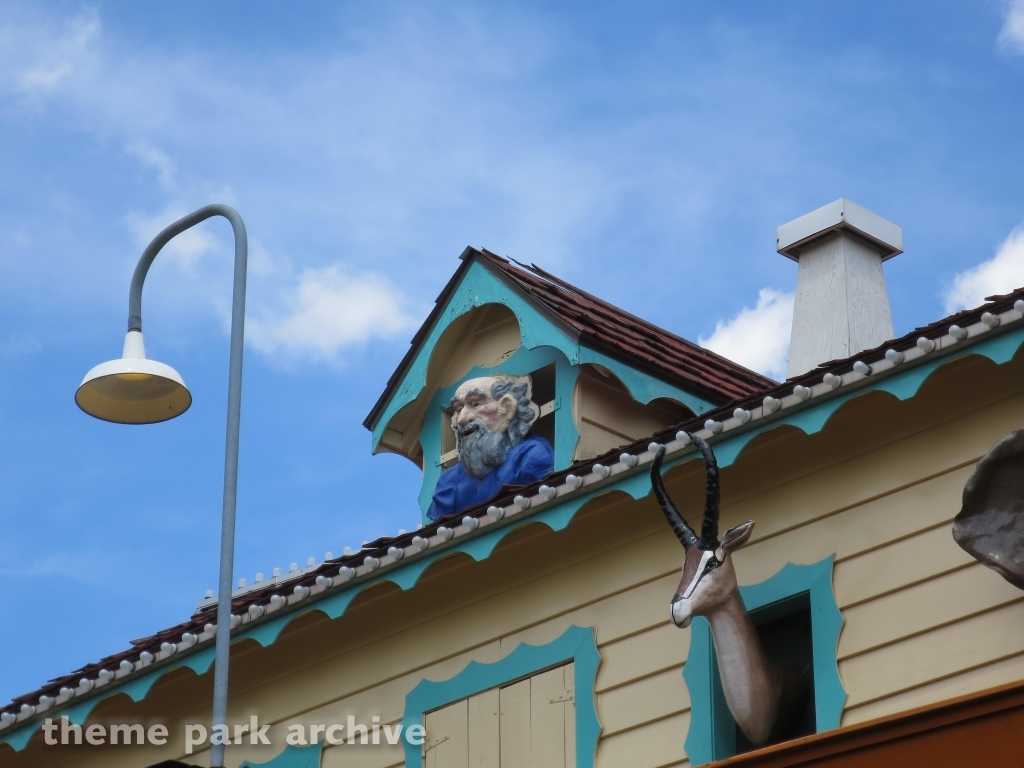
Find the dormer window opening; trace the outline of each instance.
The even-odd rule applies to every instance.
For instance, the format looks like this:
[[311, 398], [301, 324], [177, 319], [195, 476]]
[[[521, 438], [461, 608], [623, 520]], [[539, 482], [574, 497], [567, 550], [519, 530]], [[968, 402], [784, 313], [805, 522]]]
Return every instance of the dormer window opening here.
[[[529, 373], [532, 383], [532, 399], [540, 405], [540, 414], [533, 426], [530, 433], [544, 438], [553, 448], [555, 441], [555, 364], [550, 364]], [[442, 471], [454, 465], [459, 459], [455, 433], [451, 426], [453, 414], [453, 409], [449, 407], [444, 409], [440, 426], [441, 434], [441, 450], [440, 463]]]

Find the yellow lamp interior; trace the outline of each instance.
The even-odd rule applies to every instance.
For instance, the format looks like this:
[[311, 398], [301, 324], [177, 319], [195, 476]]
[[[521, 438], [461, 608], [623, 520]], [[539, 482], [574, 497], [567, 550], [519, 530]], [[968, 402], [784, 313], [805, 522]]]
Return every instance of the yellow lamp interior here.
[[83, 411], [99, 419], [124, 424], [142, 424], [166, 421], [183, 413], [190, 407], [192, 399], [188, 389], [172, 369], [167, 369], [175, 378], [157, 373], [137, 372], [120, 372], [92, 377], [87, 376], [75, 395], [76, 402]]

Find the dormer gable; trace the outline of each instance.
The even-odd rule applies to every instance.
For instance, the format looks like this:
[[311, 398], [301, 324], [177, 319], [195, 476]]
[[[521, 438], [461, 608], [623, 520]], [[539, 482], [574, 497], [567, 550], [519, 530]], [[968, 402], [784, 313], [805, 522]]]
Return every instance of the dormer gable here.
[[412, 340], [411, 347], [364, 424], [371, 431], [373, 452], [395, 452], [417, 463], [425, 474], [418, 501], [425, 512], [440, 474], [459, 459], [450, 422], [450, 401], [460, 383], [467, 379], [498, 374], [531, 377], [534, 401], [541, 411], [531, 433], [547, 439], [554, 449], [554, 471], [568, 468], [575, 461], [588, 459], [771, 385], [771, 381], [592, 296], [534, 266], [515, 264], [490, 252], [467, 247], [461, 256], [462, 263], [436, 301], [435, 308]]

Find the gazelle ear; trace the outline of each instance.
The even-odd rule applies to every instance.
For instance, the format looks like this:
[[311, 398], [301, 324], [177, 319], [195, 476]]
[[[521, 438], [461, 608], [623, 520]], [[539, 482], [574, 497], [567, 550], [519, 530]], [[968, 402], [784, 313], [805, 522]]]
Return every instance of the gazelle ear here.
[[724, 535], [720, 547], [724, 554], [728, 554], [740, 548], [747, 542], [751, 535], [754, 527], [754, 521], [750, 520], [728, 529]]

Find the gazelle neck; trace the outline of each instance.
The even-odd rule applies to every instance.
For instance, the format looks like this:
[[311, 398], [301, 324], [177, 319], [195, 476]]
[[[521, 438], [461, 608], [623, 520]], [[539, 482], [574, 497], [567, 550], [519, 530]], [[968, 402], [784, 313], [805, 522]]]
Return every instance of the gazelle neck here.
[[728, 674], [721, 674], [723, 689], [729, 708], [737, 723], [750, 740], [756, 744], [765, 743], [777, 718], [779, 702], [779, 682], [737, 588], [727, 600], [705, 614], [710, 626], [720, 671], [728, 670]]

